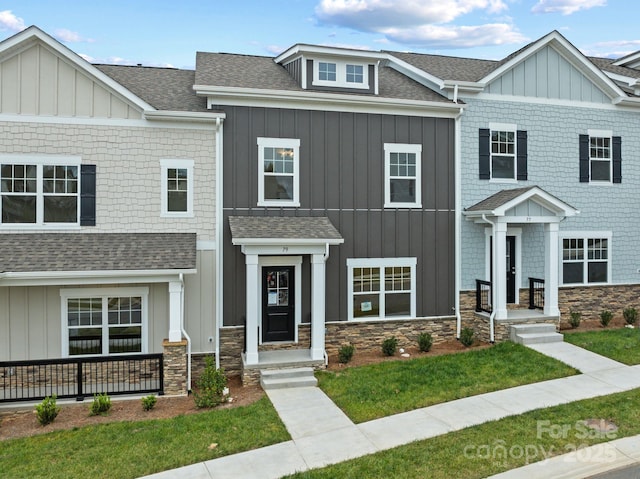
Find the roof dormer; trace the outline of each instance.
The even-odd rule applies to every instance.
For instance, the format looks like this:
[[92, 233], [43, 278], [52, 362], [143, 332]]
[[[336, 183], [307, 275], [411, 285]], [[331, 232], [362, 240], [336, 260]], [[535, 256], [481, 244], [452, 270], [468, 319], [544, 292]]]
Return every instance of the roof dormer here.
[[297, 44], [284, 52], [276, 58], [275, 62], [283, 66], [303, 89], [326, 91], [334, 91], [378, 95], [378, 74], [380, 62], [387, 59], [387, 54], [369, 51]]

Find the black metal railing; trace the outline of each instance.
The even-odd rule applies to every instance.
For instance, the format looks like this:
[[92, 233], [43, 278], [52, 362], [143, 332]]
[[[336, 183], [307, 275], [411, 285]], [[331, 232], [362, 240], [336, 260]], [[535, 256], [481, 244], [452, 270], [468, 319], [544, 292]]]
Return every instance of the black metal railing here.
[[491, 282], [477, 279], [476, 282], [476, 312], [485, 312], [490, 313], [492, 312], [491, 299], [491, 290], [492, 286]]
[[0, 362], [0, 402], [7, 402], [39, 400], [55, 394], [59, 398], [74, 398], [81, 400], [85, 397], [100, 393], [112, 395], [154, 393], [164, 394], [163, 354], [144, 354], [142, 355], [124, 355], [112, 356]]
[[535, 278], [529, 277], [529, 309], [544, 309], [545, 283], [544, 279]]

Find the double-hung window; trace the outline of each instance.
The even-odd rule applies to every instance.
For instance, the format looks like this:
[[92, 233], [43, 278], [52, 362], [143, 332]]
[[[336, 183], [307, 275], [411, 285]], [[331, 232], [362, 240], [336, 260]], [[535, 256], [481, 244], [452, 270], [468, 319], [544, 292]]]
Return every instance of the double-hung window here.
[[605, 232], [592, 234], [587, 236], [570, 234], [562, 238], [562, 284], [568, 285], [573, 284], [606, 283], [610, 281], [610, 255], [611, 233]]
[[510, 182], [528, 179], [527, 166], [527, 131], [517, 129], [515, 124], [490, 123], [490, 129], [479, 129], [479, 178], [491, 180], [498, 182]]
[[193, 217], [193, 160], [175, 159], [163, 159], [161, 162], [162, 180], [161, 199], [162, 205], [161, 212], [161, 216], [172, 217]]
[[416, 316], [416, 258], [353, 258], [347, 260], [348, 278], [348, 319], [357, 319], [412, 318]]
[[148, 288], [115, 288], [111, 289], [61, 289], [63, 334], [63, 354], [67, 356], [84, 355], [108, 355], [146, 352], [147, 348], [146, 334], [147, 314]]
[[402, 207], [421, 208], [421, 161], [422, 145], [418, 144], [398, 144], [384, 143], [385, 161], [385, 208]]
[[588, 130], [588, 134], [579, 136], [580, 164], [580, 182], [586, 182], [608, 184], [621, 182], [621, 137], [613, 136], [612, 131], [606, 130]]
[[258, 138], [258, 206], [290, 206], [295, 207], [300, 205], [299, 198], [299, 157], [300, 139]]
[[0, 159], [0, 197], [2, 214], [0, 222], [4, 225], [46, 225], [67, 226], [79, 224], [80, 210], [80, 157], [48, 157], [32, 158], [8, 157]]

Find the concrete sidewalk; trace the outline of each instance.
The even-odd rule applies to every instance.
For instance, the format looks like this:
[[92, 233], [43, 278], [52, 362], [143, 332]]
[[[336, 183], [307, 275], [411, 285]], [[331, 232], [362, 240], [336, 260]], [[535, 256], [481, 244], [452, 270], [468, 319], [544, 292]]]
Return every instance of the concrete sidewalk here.
[[[537, 409], [594, 397], [611, 394], [640, 387], [640, 366], [627, 366], [566, 343], [535, 345], [534, 349], [567, 363], [584, 372], [579, 375], [531, 384], [457, 400], [407, 412], [355, 425], [319, 388], [309, 387], [267, 391], [268, 395], [291, 436], [290, 441], [147, 476], [154, 479], [224, 479], [277, 478], [297, 472], [325, 466], [468, 427]], [[500, 478], [566, 477], [577, 478], [588, 477], [576, 471], [576, 475], [556, 475], [553, 468], [558, 468], [558, 473], [564, 473], [563, 462], [550, 460], [543, 466], [536, 466], [545, 473], [539, 476], [525, 475], [499, 475]], [[607, 465], [611, 468], [627, 465], [630, 455], [622, 454]], [[632, 448], [640, 444], [640, 438], [629, 439]], [[591, 475], [602, 471], [594, 469]]]

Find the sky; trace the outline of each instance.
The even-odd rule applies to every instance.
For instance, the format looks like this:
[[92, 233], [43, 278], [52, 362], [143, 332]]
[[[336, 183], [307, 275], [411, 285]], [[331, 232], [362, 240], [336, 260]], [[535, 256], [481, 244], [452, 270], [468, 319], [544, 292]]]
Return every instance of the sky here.
[[616, 58], [640, 50], [640, 2], [636, 0], [286, 0], [112, 0], [95, 2], [84, 0], [0, 0], [0, 41], [32, 25], [37, 26], [91, 62], [194, 68], [196, 51], [202, 51], [274, 56], [297, 43], [375, 50], [405, 51], [498, 60], [556, 29], [586, 55]]

